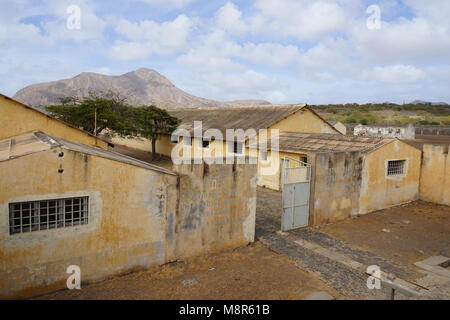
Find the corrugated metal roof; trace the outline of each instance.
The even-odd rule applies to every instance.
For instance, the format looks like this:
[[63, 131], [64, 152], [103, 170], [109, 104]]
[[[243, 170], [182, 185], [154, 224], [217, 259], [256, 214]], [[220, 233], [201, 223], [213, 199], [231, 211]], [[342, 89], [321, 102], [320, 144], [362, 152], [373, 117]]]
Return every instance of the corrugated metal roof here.
[[202, 108], [169, 110], [168, 112], [173, 116], [181, 120], [181, 125], [177, 128], [188, 130], [192, 135], [194, 128], [194, 121], [202, 121], [202, 133], [209, 129], [217, 129], [221, 131], [225, 139], [226, 129], [241, 129], [246, 130], [251, 129], [255, 129], [258, 134], [258, 129], [266, 129], [296, 112], [305, 107], [305, 104], [297, 105], [273, 105], [255, 106], [233, 107]]
[[174, 172], [122, 154], [102, 149], [98, 147], [89, 146], [64, 139], [48, 135], [40, 131], [36, 131], [26, 133], [0, 141], [0, 162], [12, 159], [34, 153], [49, 150], [58, 147], [69, 150], [86, 154], [100, 157], [115, 161], [132, 165], [172, 175], [177, 175]]
[[[364, 153], [368, 153], [395, 140], [396, 139], [389, 139], [366, 137], [348, 136], [331, 134], [313, 133], [280, 132], [279, 136], [279, 146], [278, 151], [293, 153], [306, 152], [322, 153], [331, 152], [345, 152], [358, 151]], [[268, 149], [271, 149], [271, 139], [269, 138], [265, 143], [263, 140], [262, 145], [267, 143]], [[252, 144], [250, 148], [255, 148], [256, 144]]]

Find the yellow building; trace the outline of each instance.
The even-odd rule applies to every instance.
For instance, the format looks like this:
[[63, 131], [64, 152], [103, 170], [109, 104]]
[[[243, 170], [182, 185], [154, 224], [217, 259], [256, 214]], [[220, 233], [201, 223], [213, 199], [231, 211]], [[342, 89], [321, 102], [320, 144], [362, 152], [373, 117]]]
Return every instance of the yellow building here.
[[[278, 138], [279, 147], [274, 151], [280, 152], [280, 158], [287, 157], [310, 164], [312, 169], [310, 203], [310, 225], [318, 225], [328, 223], [359, 214], [363, 214], [419, 199], [419, 185], [421, 161], [421, 151], [397, 139], [365, 138], [361, 137], [325, 134], [282, 132]], [[260, 184], [273, 189], [279, 190], [281, 186], [281, 163], [280, 170], [273, 176], [266, 177], [258, 175]], [[267, 152], [274, 152], [271, 147], [273, 138], [267, 142], [268, 148]], [[265, 165], [265, 161], [258, 161], [258, 171]], [[260, 150], [260, 154], [265, 150]]]
[[[188, 133], [190, 137], [173, 137], [163, 134], [156, 144], [156, 152], [170, 157], [174, 148], [178, 146], [181, 154], [189, 158], [217, 156], [240, 155], [250, 154], [245, 145], [249, 136], [253, 135], [257, 138], [261, 129], [267, 129], [270, 135], [270, 129], [277, 129], [281, 131], [306, 132], [339, 134], [341, 133], [305, 104], [299, 105], [279, 105], [236, 107], [204, 108], [168, 110], [171, 115], [181, 120], [180, 129]], [[125, 145], [129, 147], [147, 151], [151, 151], [151, 143], [144, 139], [124, 139], [116, 137], [112, 139], [112, 143]], [[245, 134], [244, 142], [233, 141], [227, 142], [227, 129], [237, 130], [242, 129]], [[201, 122], [201, 127], [197, 125], [199, 134], [195, 134], [194, 122]], [[203, 140], [199, 138], [193, 138], [198, 135], [203, 136]], [[213, 133], [220, 133], [220, 137], [218, 137]]]
[[36, 130], [0, 141], [0, 297], [25, 297], [66, 288], [67, 271], [70, 266], [80, 267], [82, 282], [97, 281], [107, 277], [187, 258], [194, 255], [228, 249], [248, 244], [254, 240], [256, 204], [256, 165], [235, 165], [181, 164], [170, 171], [118, 153], [52, 136]]
[[107, 142], [86, 132], [50, 116], [38, 110], [21, 103], [4, 95], [0, 94], [0, 139], [11, 137], [27, 132], [41, 130], [56, 136], [65, 138], [69, 140], [106, 149], [114, 146]]

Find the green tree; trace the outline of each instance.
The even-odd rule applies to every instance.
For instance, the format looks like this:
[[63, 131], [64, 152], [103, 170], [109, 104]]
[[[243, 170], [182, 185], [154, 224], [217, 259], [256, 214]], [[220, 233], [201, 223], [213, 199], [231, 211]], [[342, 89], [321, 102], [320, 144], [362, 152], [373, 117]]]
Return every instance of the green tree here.
[[105, 129], [117, 131], [122, 131], [128, 120], [125, 116], [130, 108], [127, 104], [125, 99], [116, 94], [110, 92], [106, 93], [95, 93], [91, 92], [88, 97], [81, 99], [75, 96], [62, 98], [60, 100], [61, 105], [55, 105], [46, 107], [52, 116], [58, 119], [82, 129], [96, 136]]
[[154, 106], [143, 105], [133, 110], [133, 126], [132, 130], [135, 134], [148, 139], [152, 141], [152, 158], [155, 159], [156, 149], [156, 143], [162, 134], [171, 134], [178, 127], [180, 120], [172, 116], [165, 110]]
[[54, 105], [46, 108], [52, 116], [58, 119], [80, 128], [92, 134], [97, 135], [107, 128], [122, 137], [142, 137], [152, 140], [152, 158], [155, 159], [156, 147], [156, 141], [160, 138], [161, 134], [171, 134], [177, 127], [179, 123], [178, 119], [170, 115], [166, 110], [153, 106], [143, 106], [136, 108], [129, 105], [125, 98], [113, 93], [110, 92], [97, 94], [91, 92], [88, 97], [82, 99], [75, 97], [68, 97], [60, 99], [60, 105]]

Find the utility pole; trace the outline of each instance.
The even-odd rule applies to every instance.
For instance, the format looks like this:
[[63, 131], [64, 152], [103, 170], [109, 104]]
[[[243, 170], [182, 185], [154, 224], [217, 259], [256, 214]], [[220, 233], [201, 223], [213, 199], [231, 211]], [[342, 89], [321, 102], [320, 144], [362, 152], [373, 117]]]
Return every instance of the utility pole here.
[[94, 135], [97, 136], [97, 108], [95, 108], [94, 111]]

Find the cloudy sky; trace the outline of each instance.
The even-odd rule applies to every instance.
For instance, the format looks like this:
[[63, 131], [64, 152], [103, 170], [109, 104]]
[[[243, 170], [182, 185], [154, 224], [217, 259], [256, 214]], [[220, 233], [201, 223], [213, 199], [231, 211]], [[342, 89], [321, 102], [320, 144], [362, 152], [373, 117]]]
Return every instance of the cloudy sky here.
[[[245, 0], [241, 1], [201, 0], [133, 0], [129, 1], [97, 0], [0, 0], [0, 92], [12, 96], [16, 91], [29, 84], [72, 77], [86, 71], [117, 75], [143, 67], [154, 69], [166, 76], [177, 86], [194, 95], [218, 100], [251, 99], [265, 99], [275, 103], [322, 103], [379, 102], [390, 101], [400, 103], [417, 99], [450, 102], [450, 0], [444, 0], [332, 0]], [[79, 6], [80, 10], [79, 30], [75, 11], [71, 5]], [[377, 22], [377, 7], [382, 18]]]

